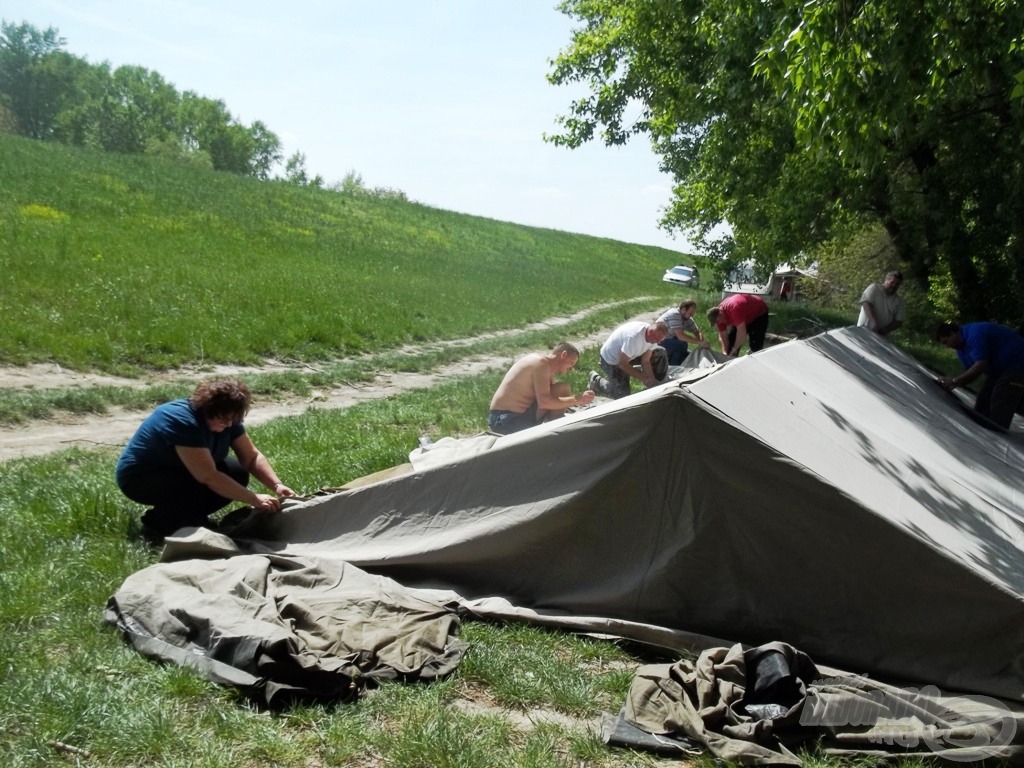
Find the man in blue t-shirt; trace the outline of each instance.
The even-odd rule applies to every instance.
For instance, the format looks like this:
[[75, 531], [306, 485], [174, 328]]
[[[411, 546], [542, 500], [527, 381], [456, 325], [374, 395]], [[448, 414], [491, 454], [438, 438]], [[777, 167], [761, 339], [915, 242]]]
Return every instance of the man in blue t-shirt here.
[[992, 322], [978, 322], [961, 325], [946, 323], [939, 326], [935, 337], [941, 344], [955, 350], [965, 370], [954, 377], [940, 376], [939, 383], [946, 391], [970, 383], [984, 374], [987, 379], [975, 398], [975, 410], [1004, 428], [1009, 428], [1014, 414], [1024, 401], [1024, 337], [1012, 329]]

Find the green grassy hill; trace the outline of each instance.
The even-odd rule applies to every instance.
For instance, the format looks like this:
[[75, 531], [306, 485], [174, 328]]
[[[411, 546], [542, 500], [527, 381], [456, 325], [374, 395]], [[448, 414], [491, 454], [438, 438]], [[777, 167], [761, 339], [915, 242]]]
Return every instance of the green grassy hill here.
[[605, 301], [641, 295], [676, 295], [659, 281], [663, 270], [684, 258], [674, 251], [500, 222], [365, 193], [349, 194], [250, 179], [191, 168], [155, 158], [111, 155], [0, 135], [0, 264], [4, 277], [0, 335], [0, 365], [52, 361], [72, 368], [120, 371], [193, 362], [246, 364], [271, 356], [307, 360], [324, 359], [416, 341], [452, 338], [498, 328], [510, 328]]

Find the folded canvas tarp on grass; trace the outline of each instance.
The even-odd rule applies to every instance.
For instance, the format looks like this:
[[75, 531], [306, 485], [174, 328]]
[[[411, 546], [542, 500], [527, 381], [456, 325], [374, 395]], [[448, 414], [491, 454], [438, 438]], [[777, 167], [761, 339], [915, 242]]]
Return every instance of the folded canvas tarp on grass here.
[[[197, 531], [194, 555], [234, 554], [226, 559], [190, 559], [151, 566], [129, 577], [108, 603], [105, 619], [117, 625], [134, 648], [151, 657], [190, 667], [214, 682], [238, 687], [274, 706], [315, 698], [345, 701], [356, 696], [369, 679], [431, 679], [448, 673], [458, 665], [467, 646], [456, 639], [460, 622], [454, 606], [424, 598], [386, 578], [369, 574], [340, 560], [237, 554], [229, 539], [207, 531]], [[187, 536], [178, 546], [189, 546]]]
[[[980, 429], [927, 371], [882, 338], [864, 329], [846, 329], [805, 340], [790, 342], [521, 433], [453, 440], [413, 455], [410, 467], [295, 506], [265, 520], [238, 545], [242, 553], [349, 563], [411, 587], [449, 589], [480, 615], [524, 618], [555, 626], [620, 635], [677, 648], [786, 641], [824, 664], [885, 679], [1024, 701], [1024, 575], [1021, 474], [1024, 445], [1019, 427], [1001, 435]], [[166, 559], [192, 556], [171, 544]]]

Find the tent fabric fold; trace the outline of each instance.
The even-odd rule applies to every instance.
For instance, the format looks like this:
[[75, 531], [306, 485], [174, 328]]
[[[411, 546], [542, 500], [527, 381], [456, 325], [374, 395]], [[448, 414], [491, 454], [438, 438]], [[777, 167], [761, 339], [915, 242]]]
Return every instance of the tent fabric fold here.
[[937, 688], [901, 688], [835, 670], [820, 670], [806, 654], [782, 642], [746, 649], [739, 645], [707, 649], [694, 661], [646, 666], [637, 671], [619, 720], [661, 740], [652, 742], [626, 735], [622, 743], [647, 749], [696, 743], [707, 748], [715, 757], [742, 764], [803, 766], [802, 750], [839, 755], [899, 755], [923, 758], [936, 756], [959, 762], [974, 762], [992, 758], [1017, 763], [1024, 757], [1018, 734], [1020, 712], [993, 698], [943, 695]]
[[272, 705], [299, 699], [323, 698], [342, 701], [354, 698], [369, 679], [433, 679], [453, 671], [467, 648], [456, 638], [461, 622], [454, 607], [422, 598], [389, 579], [368, 574], [342, 561], [278, 556], [240, 555], [223, 560], [192, 559], [152, 566], [129, 577], [107, 604], [106, 619], [117, 626], [133, 646], [148, 656], [191, 667], [210, 680], [246, 689]]

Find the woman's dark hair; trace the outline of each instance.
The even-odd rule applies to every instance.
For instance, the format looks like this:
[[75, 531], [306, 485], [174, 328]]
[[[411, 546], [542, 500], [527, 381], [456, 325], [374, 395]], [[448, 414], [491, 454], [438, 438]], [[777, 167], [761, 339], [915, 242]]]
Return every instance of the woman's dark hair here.
[[241, 422], [249, 410], [251, 403], [251, 393], [247, 386], [241, 381], [224, 380], [226, 381], [209, 381], [200, 383], [196, 388], [189, 399], [193, 407], [203, 418], [212, 418], [229, 417], [235, 422]]

